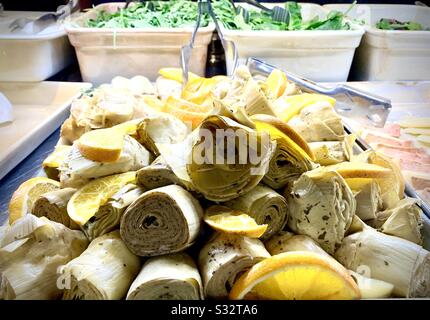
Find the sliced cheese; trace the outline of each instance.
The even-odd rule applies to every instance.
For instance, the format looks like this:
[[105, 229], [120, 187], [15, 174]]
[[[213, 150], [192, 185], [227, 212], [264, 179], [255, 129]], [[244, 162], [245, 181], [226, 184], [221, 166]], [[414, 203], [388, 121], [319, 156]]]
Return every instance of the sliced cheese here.
[[430, 128], [430, 117], [407, 117], [397, 123], [402, 127], [411, 128]]
[[402, 131], [405, 133], [417, 135], [430, 135], [430, 129], [422, 128], [406, 128]]

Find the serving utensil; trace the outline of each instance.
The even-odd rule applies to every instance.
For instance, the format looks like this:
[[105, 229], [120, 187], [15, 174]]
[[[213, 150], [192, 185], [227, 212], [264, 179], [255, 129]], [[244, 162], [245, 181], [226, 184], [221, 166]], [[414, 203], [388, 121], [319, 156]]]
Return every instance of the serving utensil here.
[[229, 61], [233, 61], [233, 65], [230, 71], [227, 75], [229, 76], [233, 75], [234, 72], [237, 67], [238, 63], [238, 51], [236, 47], [234, 42], [225, 38], [222, 31], [220, 27], [217, 19], [212, 7], [210, 0], [208, 0], [207, 4], [208, 6], [208, 10], [209, 14], [214, 22], [216, 30], [218, 34], [220, 40], [225, 52], [226, 57], [230, 55], [231, 59], [226, 59], [226, 61], [231, 60]]
[[[304, 91], [318, 93], [331, 96], [336, 99], [336, 104], [335, 108], [338, 114], [348, 118], [352, 118], [365, 123], [369, 123], [376, 127], [383, 127], [387, 119], [392, 106], [391, 100], [349, 86], [344, 84], [339, 84], [332, 87], [323, 86], [303, 77], [297, 75], [293, 73], [283, 70], [289, 80], [295, 83]], [[247, 58], [247, 65], [252, 72], [267, 76], [272, 71], [277, 68], [263, 61], [253, 58]]]
[[206, 7], [206, 2], [201, 1], [203, 0], [198, 0], [198, 8], [197, 21], [190, 40], [189, 44], [182, 46], [181, 51], [181, 64], [182, 72], [183, 86], [185, 86], [188, 81], [189, 63], [194, 45], [195, 38], [201, 22], [201, 17], [204, 10], [204, 7]]

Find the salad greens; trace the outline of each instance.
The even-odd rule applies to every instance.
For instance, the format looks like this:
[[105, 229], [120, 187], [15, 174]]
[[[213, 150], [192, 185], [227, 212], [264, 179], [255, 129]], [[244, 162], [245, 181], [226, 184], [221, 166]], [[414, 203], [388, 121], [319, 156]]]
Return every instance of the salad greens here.
[[[195, 26], [197, 18], [197, 2], [193, 2], [188, 0], [173, 0], [169, 1], [146, 1], [143, 3], [137, 3], [126, 8], [128, 9], [120, 8], [114, 13], [109, 13], [105, 11], [99, 11], [95, 19], [89, 19], [86, 23], [86, 27], [103, 28], [135, 28], [158, 27], [172, 27], [174, 28]], [[209, 22], [209, 16], [204, 12], [201, 21], [201, 27], [207, 26]]]
[[429, 31], [430, 29], [430, 28], [424, 28], [421, 24], [411, 21], [407, 22], [403, 22], [393, 19], [389, 19], [383, 18], [376, 24], [376, 28], [384, 30], [403, 30], [416, 31], [425, 30]]
[[[258, 9], [246, 10], [236, 4], [237, 12], [229, 0], [212, 0], [214, 10], [218, 18], [227, 29], [238, 30], [351, 30], [351, 25], [345, 20], [346, 16], [350, 9], [344, 13], [337, 11], [331, 11], [326, 18], [321, 19], [317, 16], [309, 21], [303, 21], [300, 3], [290, 1], [285, 3], [285, 8], [289, 14], [289, 23], [274, 21], [269, 13]], [[354, 2], [351, 7], [356, 3]]]

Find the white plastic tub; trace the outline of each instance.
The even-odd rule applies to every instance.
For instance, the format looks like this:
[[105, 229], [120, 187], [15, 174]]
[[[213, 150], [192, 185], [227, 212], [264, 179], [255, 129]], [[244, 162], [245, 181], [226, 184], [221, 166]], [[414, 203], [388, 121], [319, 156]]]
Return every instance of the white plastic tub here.
[[[94, 84], [109, 83], [113, 77], [118, 76], [130, 77], [143, 74], [151, 80], [155, 80], [158, 74], [158, 70], [163, 67], [180, 67], [180, 49], [190, 41], [192, 28], [123, 28], [119, 29], [97, 28], [88, 28], [84, 27], [86, 20], [96, 17], [98, 10], [104, 10], [110, 12], [114, 12], [125, 3], [105, 3], [97, 6], [88, 12], [72, 20], [66, 27], [70, 41], [75, 48], [83, 80]], [[205, 75], [205, 70], [208, 46], [211, 40], [214, 27], [210, 26], [200, 28], [196, 36], [189, 67], [192, 72], [201, 75]]]
[[[348, 14], [351, 18], [363, 20], [366, 24], [366, 33], [360, 46], [353, 64], [352, 71], [352, 76], [354, 80], [374, 81], [385, 80], [430, 80], [430, 31], [403, 31], [381, 30], [375, 27], [376, 23], [382, 18], [391, 18], [403, 21], [414, 21], [420, 23], [426, 27], [430, 27], [430, 8], [426, 7], [410, 5], [358, 5]], [[326, 9], [346, 10], [349, 5], [326, 5]]]
[[57, 73], [67, 66], [71, 62], [72, 54], [72, 49], [67, 38], [66, 33], [62, 25], [55, 24], [36, 34], [32, 33], [29, 26], [20, 31], [10, 32], [8, 26], [17, 18], [23, 17], [36, 18], [47, 12], [29, 12], [5, 11], [0, 18], [0, 81], [16, 82], [18, 81], [31, 82], [42, 81]]
[[[280, 68], [300, 75], [315, 81], [333, 82], [346, 81], [348, 76], [355, 50], [358, 47], [365, 29], [354, 25], [353, 30], [327, 31], [255, 31], [229, 30], [221, 26], [223, 32], [226, 39], [234, 41], [238, 49], [239, 63], [244, 63], [247, 57], [254, 57], [275, 65]], [[325, 17], [328, 12], [321, 5], [301, 3], [303, 20], [309, 20], [316, 16]], [[231, 69], [233, 61], [227, 60], [227, 71]], [[277, 4], [264, 4], [268, 7], [272, 7]], [[246, 4], [240, 4], [247, 8]]]

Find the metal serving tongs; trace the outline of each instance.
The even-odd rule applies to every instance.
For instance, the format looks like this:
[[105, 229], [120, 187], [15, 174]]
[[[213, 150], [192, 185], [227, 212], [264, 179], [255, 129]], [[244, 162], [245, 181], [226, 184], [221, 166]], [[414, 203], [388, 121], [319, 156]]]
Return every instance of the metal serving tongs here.
[[[296, 83], [302, 90], [309, 92], [314, 92], [332, 96], [336, 99], [335, 110], [342, 116], [366, 123], [370, 123], [376, 127], [382, 127], [384, 126], [392, 107], [390, 100], [343, 84], [337, 85], [333, 87], [328, 87], [322, 86], [312, 81], [292, 73], [283, 70], [289, 80]], [[252, 73], [256, 74], [267, 75], [276, 68], [276, 67], [254, 58], [247, 58], [247, 65]]]
[[208, 3], [208, 11], [213, 21], [222, 45], [224, 49], [226, 57], [230, 55], [231, 59], [226, 59], [226, 61], [233, 61], [233, 64], [228, 73], [227, 76], [232, 76], [234, 73], [237, 67], [238, 63], [238, 51], [236, 46], [234, 42], [230, 40], [225, 39], [225, 38], [222, 31], [220, 27], [216, 16], [213, 10], [210, 0], [208, 0], [207, 5]]
[[185, 86], [188, 81], [188, 77], [189, 69], [188, 67], [194, 45], [196, 35], [201, 23], [201, 17], [206, 7], [206, 2], [201, 1], [203, 0], [198, 0], [198, 10], [197, 21], [194, 29], [192, 33], [191, 39], [189, 43], [181, 48], [181, 64], [182, 72], [183, 86]]

